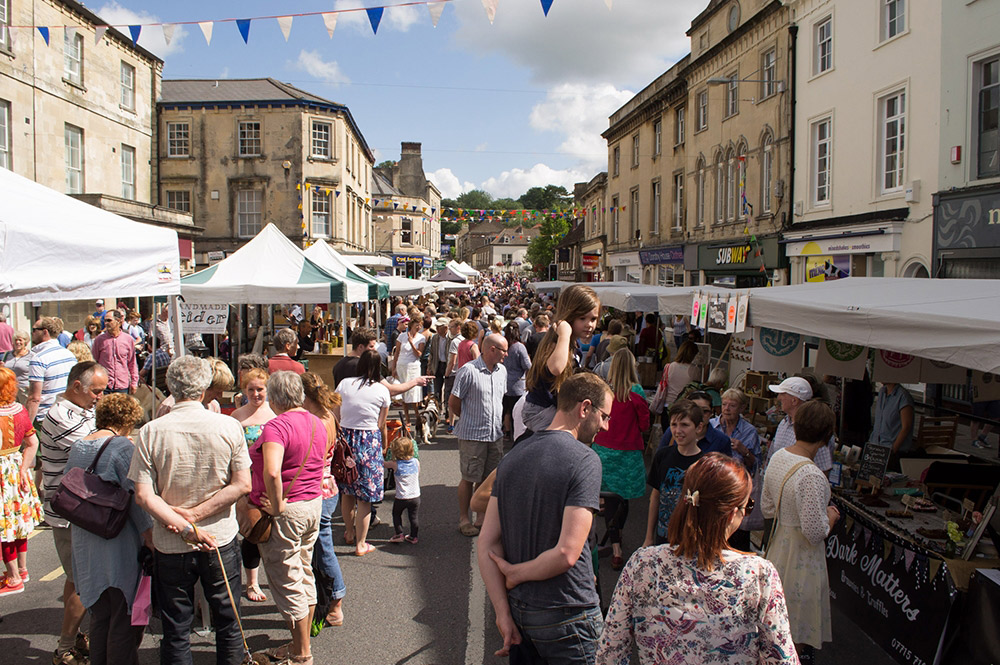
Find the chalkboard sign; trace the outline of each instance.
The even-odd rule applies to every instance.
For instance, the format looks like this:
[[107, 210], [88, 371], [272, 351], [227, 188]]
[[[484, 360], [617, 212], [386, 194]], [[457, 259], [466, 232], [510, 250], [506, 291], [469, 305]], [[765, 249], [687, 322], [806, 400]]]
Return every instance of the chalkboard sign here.
[[866, 480], [871, 476], [873, 476], [881, 481], [884, 477], [891, 452], [891, 447], [878, 445], [870, 442], [865, 444], [861, 457], [860, 468], [857, 478]]

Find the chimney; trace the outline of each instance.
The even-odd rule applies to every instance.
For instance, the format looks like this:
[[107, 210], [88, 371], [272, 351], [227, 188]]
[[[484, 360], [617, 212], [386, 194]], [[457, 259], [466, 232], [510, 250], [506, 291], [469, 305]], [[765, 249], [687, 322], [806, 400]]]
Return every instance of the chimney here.
[[415, 142], [401, 142], [401, 156], [398, 166], [398, 179], [395, 183], [396, 187], [406, 196], [417, 197], [422, 197], [426, 196], [427, 183], [422, 163], [421, 150], [421, 143]]

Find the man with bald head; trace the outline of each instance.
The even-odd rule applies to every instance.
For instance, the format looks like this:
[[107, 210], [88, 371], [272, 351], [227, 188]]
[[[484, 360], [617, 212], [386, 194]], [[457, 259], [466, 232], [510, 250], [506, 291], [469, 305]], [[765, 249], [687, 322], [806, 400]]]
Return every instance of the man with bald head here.
[[449, 409], [459, 420], [454, 430], [459, 442], [461, 480], [458, 486], [459, 514], [459, 531], [469, 537], [478, 535], [483, 515], [478, 516], [478, 524], [473, 524], [470, 515], [470, 501], [475, 488], [495, 469], [502, 456], [502, 426], [503, 398], [506, 391], [506, 368], [501, 364], [507, 353], [508, 345], [504, 336], [490, 333], [483, 341], [481, 355], [461, 367], [455, 375], [454, 385], [449, 398]]

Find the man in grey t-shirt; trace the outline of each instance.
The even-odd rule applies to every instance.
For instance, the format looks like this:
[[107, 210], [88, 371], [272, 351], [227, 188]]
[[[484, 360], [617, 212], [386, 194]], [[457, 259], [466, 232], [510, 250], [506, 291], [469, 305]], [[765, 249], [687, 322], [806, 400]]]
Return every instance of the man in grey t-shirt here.
[[607, 429], [613, 397], [607, 383], [592, 373], [571, 376], [561, 387], [558, 398], [558, 410], [550, 426], [521, 442], [500, 463], [481, 533], [478, 552], [479, 567], [492, 602], [505, 646], [496, 655], [507, 655], [513, 647], [532, 662], [593, 663], [603, 622], [601, 615], [588, 542], [595, 512], [600, 508], [601, 464], [597, 454], [587, 447], [599, 431]]

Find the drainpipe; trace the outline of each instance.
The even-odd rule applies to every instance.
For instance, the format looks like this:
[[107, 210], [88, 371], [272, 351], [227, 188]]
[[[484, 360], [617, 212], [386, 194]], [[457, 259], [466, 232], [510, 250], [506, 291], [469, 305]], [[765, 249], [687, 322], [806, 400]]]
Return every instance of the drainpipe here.
[[789, 134], [789, 161], [790, 165], [789, 176], [789, 183], [787, 188], [788, 218], [782, 225], [782, 230], [787, 230], [792, 227], [795, 204], [795, 193], [794, 180], [796, 168], [795, 156], [796, 136], [796, 104], [797, 90], [796, 86], [797, 76], [797, 42], [798, 26], [794, 23], [789, 26], [790, 77], [789, 86], [790, 103]]

